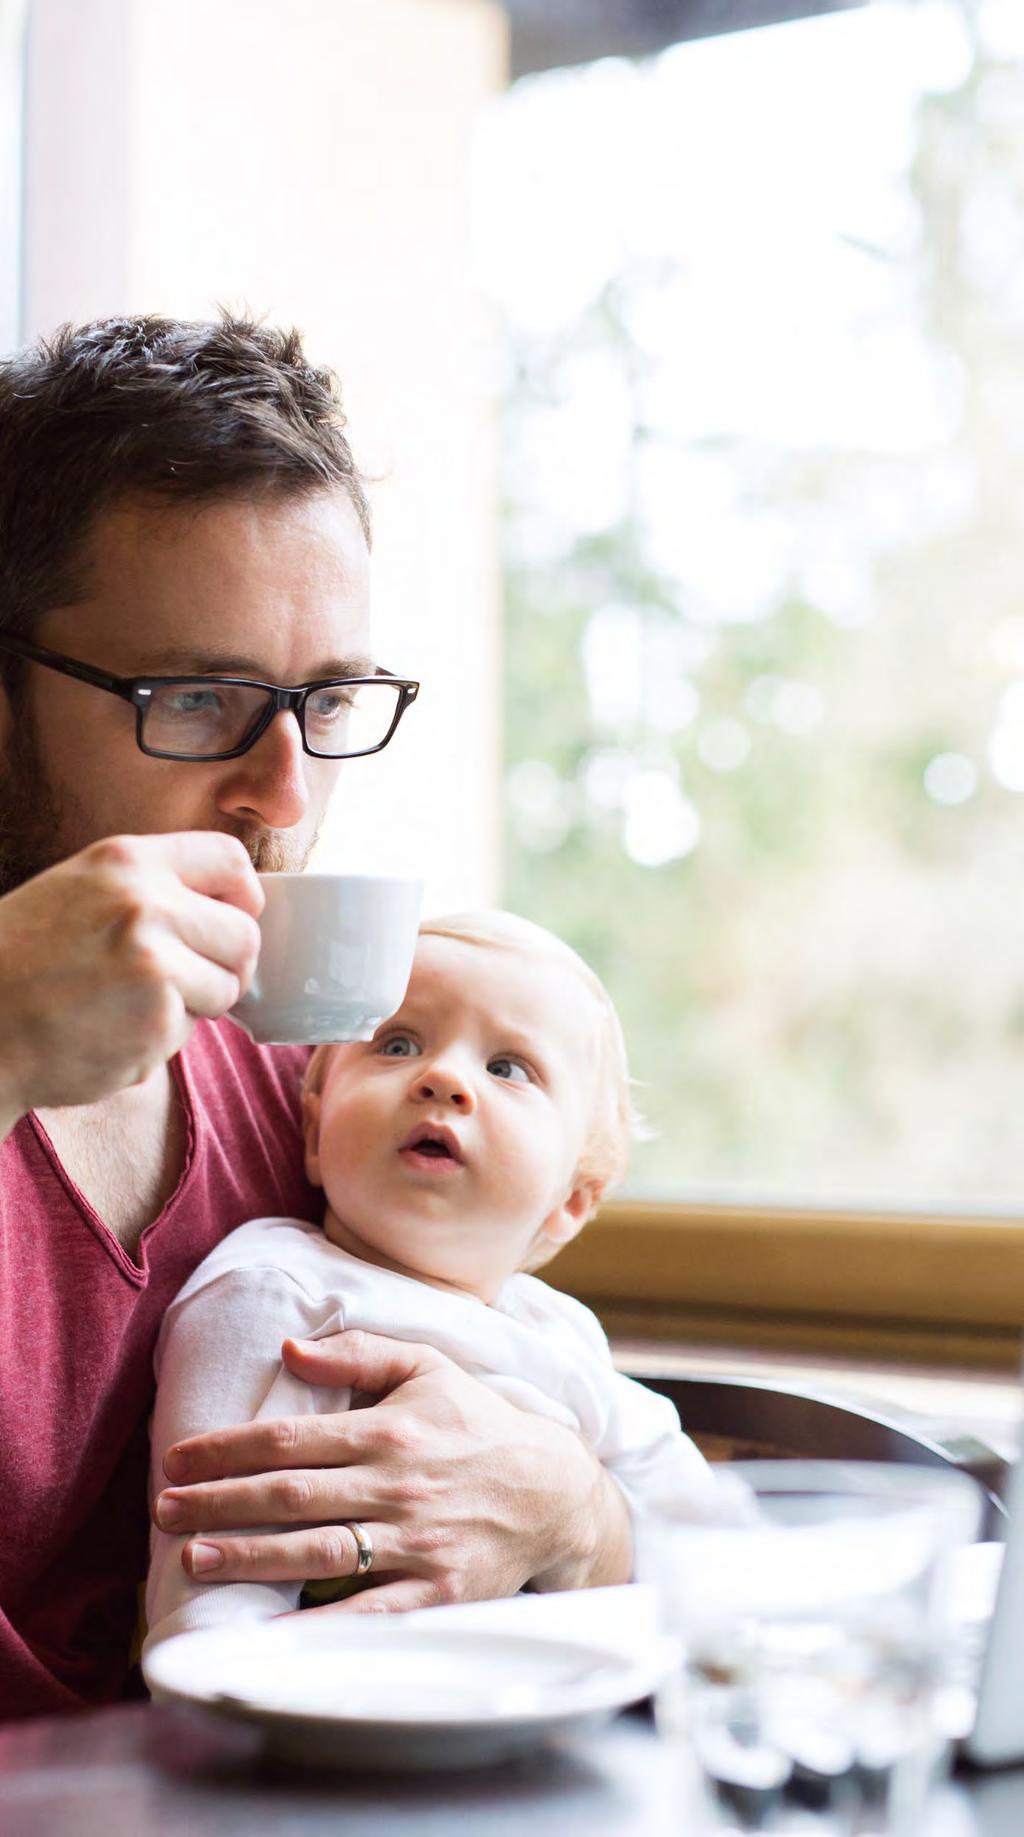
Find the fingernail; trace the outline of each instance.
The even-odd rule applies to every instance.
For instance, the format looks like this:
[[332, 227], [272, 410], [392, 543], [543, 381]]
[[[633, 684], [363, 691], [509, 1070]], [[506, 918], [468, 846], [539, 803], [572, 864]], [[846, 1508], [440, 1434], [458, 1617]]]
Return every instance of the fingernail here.
[[213, 1545], [201, 1542], [194, 1542], [189, 1547], [190, 1570], [193, 1575], [209, 1572], [222, 1566], [224, 1559], [221, 1549]]
[[166, 1452], [163, 1463], [165, 1475], [169, 1480], [180, 1482], [187, 1478], [187, 1460], [180, 1445], [171, 1448]]
[[178, 1528], [183, 1522], [186, 1516], [184, 1503], [171, 1495], [163, 1494], [157, 1499], [155, 1508], [157, 1523], [162, 1530], [172, 1530]]
[[292, 1337], [283, 1342], [284, 1346], [288, 1346], [303, 1353], [307, 1352], [311, 1353], [319, 1350], [318, 1342], [303, 1337]]

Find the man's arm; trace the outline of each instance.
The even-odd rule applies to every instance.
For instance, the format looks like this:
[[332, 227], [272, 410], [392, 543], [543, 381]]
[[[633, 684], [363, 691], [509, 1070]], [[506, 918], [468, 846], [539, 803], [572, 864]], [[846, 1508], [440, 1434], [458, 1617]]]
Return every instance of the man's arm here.
[[[631, 1580], [634, 1558], [632, 1524], [626, 1501], [613, 1476], [578, 1440], [573, 1456], [574, 1462], [582, 1456], [574, 1484], [563, 1497], [564, 1514], [559, 1537], [561, 1548], [553, 1566], [533, 1578], [533, 1587], [542, 1592], [617, 1584]], [[574, 1510], [569, 1511], [570, 1501], [576, 1501]]]
[[249, 984], [260, 944], [256, 919], [264, 898], [249, 859], [237, 838], [214, 832], [107, 838], [30, 880], [0, 900], [0, 1141], [27, 1110], [44, 1106], [88, 1104], [140, 1081], [184, 1045], [197, 1015], [222, 1015]]
[[[155, 1519], [166, 1530], [203, 1539], [185, 1545], [185, 1566], [213, 1581], [324, 1579], [323, 1527], [355, 1519], [365, 1524], [374, 1543], [376, 1586], [327, 1611], [380, 1612], [512, 1594], [527, 1584], [546, 1590], [626, 1581], [632, 1570], [631, 1522], [619, 1489], [573, 1432], [508, 1403], [432, 1349], [356, 1331], [314, 1342], [285, 1341], [284, 1360], [294, 1374], [316, 1385], [347, 1385], [382, 1401], [351, 1413], [239, 1425], [171, 1447], [163, 1463], [170, 1486], [154, 1503]], [[247, 1538], [218, 1538], [218, 1529], [255, 1527]], [[284, 1536], [265, 1536], [255, 1526], [287, 1526]]]

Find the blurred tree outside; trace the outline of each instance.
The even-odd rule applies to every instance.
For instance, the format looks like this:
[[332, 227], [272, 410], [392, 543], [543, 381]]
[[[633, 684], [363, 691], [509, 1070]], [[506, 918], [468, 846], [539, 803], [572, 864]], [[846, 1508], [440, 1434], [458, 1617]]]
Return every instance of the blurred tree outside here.
[[506, 683], [506, 903], [567, 937], [602, 974], [620, 1009], [652, 1139], [636, 1147], [631, 1189], [651, 1196], [736, 1195], [863, 1202], [1020, 1204], [1017, 1116], [1024, 1098], [1024, 13], [1012, 0], [898, 0], [857, 12], [683, 46], [643, 64], [612, 63], [523, 81], [510, 94], [487, 157], [500, 245], [490, 270], [509, 328]]

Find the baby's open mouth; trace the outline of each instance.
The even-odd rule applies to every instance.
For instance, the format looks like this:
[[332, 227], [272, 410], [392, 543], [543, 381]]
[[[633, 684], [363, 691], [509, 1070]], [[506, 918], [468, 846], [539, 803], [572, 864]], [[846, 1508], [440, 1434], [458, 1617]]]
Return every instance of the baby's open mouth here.
[[412, 1132], [401, 1145], [400, 1152], [424, 1160], [457, 1165], [462, 1163], [463, 1157], [453, 1133], [442, 1126], [432, 1128], [428, 1125], [422, 1125]]

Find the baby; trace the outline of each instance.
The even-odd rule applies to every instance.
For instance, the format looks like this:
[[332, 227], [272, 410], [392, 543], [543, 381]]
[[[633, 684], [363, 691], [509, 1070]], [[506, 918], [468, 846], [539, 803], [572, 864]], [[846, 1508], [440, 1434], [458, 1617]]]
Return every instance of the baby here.
[[[631, 1118], [626, 1054], [616, 1013], [600, 981], [570, 948], [536, 925], [501, 912], [434, 920], [422, 927], [406, 998], [371, 1041], [318, 1048], [310, 1061], [303, 1098], [307, 1171], [326, 1196], [320, 1225], [280, 1218], [255, 1219], [231, 1233], [196, 1270], [165, 1316], [156, 1354], [158, 1389], [152, 1429], [152, 1484], [159, 1491], [165, 1450], [182, 1438], [225, 1423], [347, 1409], [349, 1392], [305, 1385], [280, 1364], [283, 1337], [316, 1338], [357, 1327], [432, 1346], [517, 1405], [561, 1422], [578, 1432], [620, 1484], [635, 1517], [667, 1497], [701, 1516], [716, 1512], [716, 1483], [667, 1402], [614, 1370], [603, 1330], [588, 1309], [524, 1272], [541, 1266], [579, 1231], [626, 1168]], [[193, 1582], [180, 1564], [184, 1539], [154, 1530], [147, 1597], [148, 1647], [173, 1634], [235, 1619], [279, 1614], [298, 1605], [298, 1584]], [[352, 1525], [354, 1573], [367, 1571], [376, 1553], [368, 1531]]]

